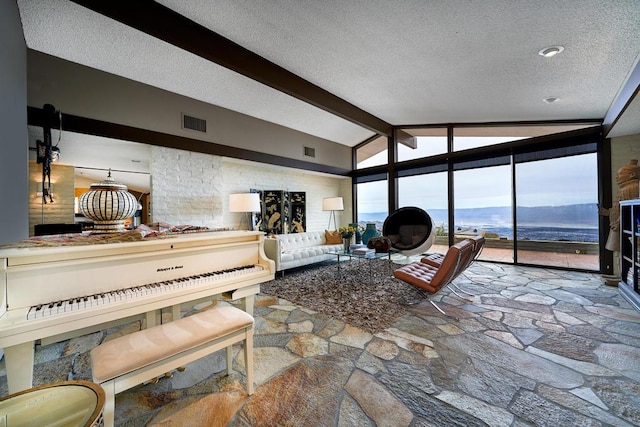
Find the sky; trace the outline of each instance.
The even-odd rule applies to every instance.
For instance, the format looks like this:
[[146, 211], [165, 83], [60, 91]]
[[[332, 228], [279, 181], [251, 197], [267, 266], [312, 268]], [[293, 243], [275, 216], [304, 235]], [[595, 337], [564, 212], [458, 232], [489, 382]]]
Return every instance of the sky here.
[[[518, 206], [556, 206], [587, 203], [597, 203], [597, 178], [596, 153], [547, 160], [516, 164], [516, 174], [517, 202]], [[459, 209], [484, 207], [511, 206], [511, 178], [510, 165], [479, 169], [475, 169], [455, 172], [454, 177], [455, 206]], [[417, 206], [426, 209], [447, 209], [446, 172], [424, 176], [401, 178], [399, 182], [399, 192], [400, 206]], [[387, 192], [386, 181], [358, 185], [358, 211], [362, 213], [383, 212], [387, 210]], [[386, 152], [376, 155], [386, 159]], [[381, 161], [373, 158], [368, 162]]]

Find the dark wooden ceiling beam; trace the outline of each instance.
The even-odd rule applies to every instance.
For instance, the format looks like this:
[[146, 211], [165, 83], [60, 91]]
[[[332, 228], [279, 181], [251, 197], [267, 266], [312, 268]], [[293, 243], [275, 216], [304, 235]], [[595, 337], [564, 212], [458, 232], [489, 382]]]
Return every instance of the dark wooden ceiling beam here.
[[160, 4], [150, 0], [127, 1], [123, 0], [108, 1], [100, 0], [70, 0], [75, 3], [213, 62], [324, 110], [376, 133], [392, 136], [392, 125], [302, 78], [278, 65], [273, 63], [226, 38]]
[[603, 125], [605, 136], [609, 133], [631, 104], [635, 100], [636, 96], [640, 96], [640, 62], [637, 62], [634, 68], [629, 75], [627, 80], [607, 112], [603, 121]]
[[[346, 169], [249, 150], [204, 141], [110, 122], [62, 113], [62, 129], [65, 131], [98, 136], [115, 140], [120, 140], [136, 142], [157, 146], [238, 159], [246, 160], [254, 162], [343, 176], [349, 176], [350, 170]], [[28, 125], [42, 127], [44, 123], [44, 116], [43, 109], [28, 106], [27, 111], [27, 117]], [[57, 127], [61, 124], [56, 120], [53, 127]]]

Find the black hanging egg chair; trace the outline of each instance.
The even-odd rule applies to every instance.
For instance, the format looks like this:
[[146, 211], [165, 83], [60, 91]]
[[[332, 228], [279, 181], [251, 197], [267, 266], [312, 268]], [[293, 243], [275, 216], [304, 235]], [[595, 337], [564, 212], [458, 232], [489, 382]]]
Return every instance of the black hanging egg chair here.
[[431, 247], [435, 239], [435, 228], [432, 220], [428, 213], [422, 209], [417, 207], [402, 207], [391, 213], [385, 220], [383, 226], [383, 235], [390, 240], [392, 248], [406, 256], [405, 262], [409, 262], [409, 257], [413, 255], [422, 254]]

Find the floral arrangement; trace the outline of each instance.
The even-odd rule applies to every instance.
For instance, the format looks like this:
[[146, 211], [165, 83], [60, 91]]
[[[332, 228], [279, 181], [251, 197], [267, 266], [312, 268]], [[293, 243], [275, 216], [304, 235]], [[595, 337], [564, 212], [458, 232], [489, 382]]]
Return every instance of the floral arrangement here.
[[356, 231], [354, 227], [350, 226], [343, 226], [338, 228], [338, 232], [339, 232], [342, 238], [350, 238], [354, 235], [355, 231]]

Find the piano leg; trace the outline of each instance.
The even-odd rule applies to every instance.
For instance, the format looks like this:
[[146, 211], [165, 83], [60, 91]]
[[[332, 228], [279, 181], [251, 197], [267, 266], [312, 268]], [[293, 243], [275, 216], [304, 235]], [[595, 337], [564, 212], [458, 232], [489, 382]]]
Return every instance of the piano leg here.
[[242, 299], [242, 307], [245, 312], [251, 315], [253, 315], [254, 307], [255, 296], [253, 295], [248, 295]]
[[181, 306], [180, 304], [176, 304], [171, 307], [171, 316], [172, 320], [176, 320], [181, 318]]
[[24, 343], [4, 348], [8, 388], [9, 394], [28, 389], [32, 387], [34, 360], [34, 341]]
[[161, 311], [162, 310], [156, 310], [154, 311], [146, 312], [145, 315], [146, 324], [146, 328], [150, 328], [157, 325], [161, 323], [160, 321]]

